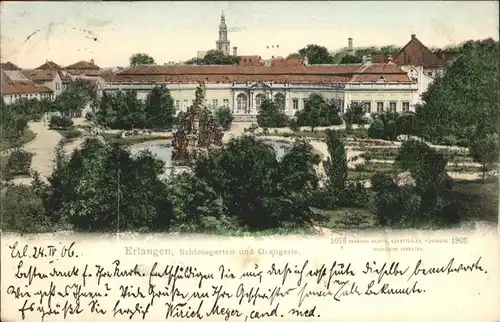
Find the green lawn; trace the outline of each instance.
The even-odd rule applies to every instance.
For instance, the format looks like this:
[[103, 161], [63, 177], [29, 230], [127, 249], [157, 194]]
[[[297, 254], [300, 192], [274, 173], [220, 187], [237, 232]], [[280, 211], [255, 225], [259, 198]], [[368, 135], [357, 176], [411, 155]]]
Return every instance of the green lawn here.
[[155, 135], [143, 134], [135, 135], [124, 137], [120, 137], [119, 134], [109, 133], [103, 133], [102, 135], [107, 142], [111, 144], [117, 143], [122, 146], [127, 146], [153, 140], [170, 139], [172, 138], [170, 137]]
[[22, 136], [18, 139], [14, 141], [0, 142], [0, 151], [7, 150], [13, 148], [20, 147], [26, 144], [35, 139], [36, 135], [33, 131], [32, 131], [28, 129], [24, 131]]

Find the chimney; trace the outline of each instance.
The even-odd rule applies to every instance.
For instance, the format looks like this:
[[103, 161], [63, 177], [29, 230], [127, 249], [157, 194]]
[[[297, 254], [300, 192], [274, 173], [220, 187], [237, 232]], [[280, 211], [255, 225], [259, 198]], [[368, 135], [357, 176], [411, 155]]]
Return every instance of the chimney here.
[[366, 64], [371, 64], [371, 54], [368, 54], [366, 57]]
[[391, 54], [388, 54], [387, 58], [387, 62], [390, 64], [394, 63], [393, 62], [393, 59]]
[[94, 59], [91, 59], [90, 61], [91, 65], [94, 65]]
[[237, 48], [239, 47], [233, 47], [233, 56], [237, 56]]
[[416, 34], [411, 34], [411, 38], [412, 40], [416, 38]]
[[352, 55], [353, 53], [353, 38], [348, 38], [348, 51], [349, 55]]

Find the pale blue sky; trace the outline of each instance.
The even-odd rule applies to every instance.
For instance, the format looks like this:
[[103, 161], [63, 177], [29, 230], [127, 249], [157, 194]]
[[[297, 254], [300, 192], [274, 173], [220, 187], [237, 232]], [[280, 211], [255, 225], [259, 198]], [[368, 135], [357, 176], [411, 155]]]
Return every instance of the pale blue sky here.
[[[127, 65], [129, 56], [137, 52], [149, 53], [160, 64], [170, 61], [186, 60], [197, 55], [197, 51], [215, 48], [221, 11], [225, 11], [227, 27], [241, 30], [229, 33], [230, 47], [237, 46], [239, 54], [268, 56], [275, 55], [285, 56], [310, 43], [316, 43], [327, 47], [331, 50], [347, 46], [347, 37], [354, 37], [354, 46], [363, 46], [393, 44], [402, 46], [407, 43], [414, 32], [425, 45], [441, 47], [471, 39], [493, 38], [498, 40], [498, 1], [433, 1], [429, 2], [409, 1], [362, 2], [358, 1], [305, 2], [266, 2], [262, 1], [234, 2], [211, 2], [1, 2], [1, 61], [11, 61], [25, 68], [34, 68], [49, 59], [63, 65], [93, 58], [100, 67]], [[279, 50], [267, 50], [265, 46], [279, 44]], [[28, 36], [40, 29], [27, 40]]]

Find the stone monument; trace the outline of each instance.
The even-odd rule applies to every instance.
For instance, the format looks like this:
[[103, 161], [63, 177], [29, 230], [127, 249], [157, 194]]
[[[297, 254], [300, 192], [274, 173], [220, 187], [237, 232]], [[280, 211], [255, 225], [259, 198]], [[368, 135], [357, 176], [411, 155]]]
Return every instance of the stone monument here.
[[212, 113], [205, 104], [205, 93], [206, 91], [204, 83], [200, 83], [195, 92], [195, 100], [192, 106], [188, 108], [186, 112], [181, 115], [178, 130], [173, 134], [172, 147], [172, 161], [173, 165], [182, 166], [193, 166], [199, 158], [207, 155], [209, 151], [222, 146], [223, 129], [218, 123]]

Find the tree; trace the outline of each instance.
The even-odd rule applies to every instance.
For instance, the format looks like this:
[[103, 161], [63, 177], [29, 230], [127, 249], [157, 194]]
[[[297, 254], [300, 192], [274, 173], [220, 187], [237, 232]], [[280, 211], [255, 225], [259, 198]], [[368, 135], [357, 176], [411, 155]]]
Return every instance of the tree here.
[[5, 143], [14, 141], [22, 136], [24, 131], [27, 129], [28, 122], [28, 118], [21, 114], [19, 114], [19, 111], [11, 108], [7, 106], [2, 98], [0, 101], [0, 143]]
[[0, 207], [1, 221], [0, 226], [3, 232], [11, 231], [18, 233], [39, 233], [49, 231], [53, 228], [45, 211], [43, 205], [41, 198], [37, 195], [35, 190], [31, 186], [16, 185], [7, 188], [5, 192], [0, 195], [0, 203], [3, 207]]
[[163, 172], [164, 163], [147, 152], [142, 153], [135, 157], [131, 156], [129, 152], [116, 146], [109, 146], [97, 139], [87, 139], [80, 150], [76, 150], [70, 158], [63, 157], [60, 150], [56, 152], [56, 163], [54, 171], [49, 180], [50, 186], [44, 198], [47, 212], [52, 214], [52, 220], [68, 220], [76, 230], [90, 231], [131, 230], [148, 231], [168, 228], [172, 219], [172, 212], [170, 200], [167, 195], [167, 186], [158, 178]]
[[155, 86], [152, 90], [148, 95], [146, 100], [144, 112], [145, 112], [145, 127], [152, 129], [158, 128], [163, 129], [169, 129], [173, 126], [175, 119], [175, 109], [174, 102], [170, 94], [170, 91], [165, 87]]
[[150, 56], [144, 53], [137, 53], [132, 55], [131, 55], [129, 59], [130, 66], [153, 65], [155, 64], [155, 60]]
[[287, 126], [288, 118], [284, 112], [280, 109], [277, 103], [270, 100], [264, 100], [261, 105], [259, 109], [259, 113], [257, 117], [257, 122], [260, 127], [283, 127]]
[[15, 110], [15, 112], [25, 117], [29, 120], [36, 121], [40, 120], [47, 107], [46, 105], [47, 99], [40, 101], [36, 99], [21, 98], [21, 99], [17, 101], [12, 104], [10, 104], [9, 108]]
[[346, 124], [364, 124], [367, 122], [363, 119], [365, 114], [364, 107], [359, 103], [351, 103], [344, 114], [343, 113], [343, 118]]
[[207, 183], [191, 173], [183, 173], [173, 178], [169, 183], [170, 193], [172, 200], [175, 229], [185, 232], [215, 232], [226, 231], [232, 228], [236, 228], [236, 223], [233, 217], [226, 216], [224, 212], [223, 202], [221, 196], [211, 187]]
[[394, 45], [385, 45], [387, 46], [383, 46], [375, 53], [382, 53], [393, 54], [399, 52], [401, 49], [401, 47]]
[[321, 46], [314, 44], [310, 44], [305, 47], [299, 50], [298, 52], [302, 58], [307, 58], [308, 64], [314, 65], [315, 64], [331, 64], [333, 61], [332, 57], [328, 51], [326, 47]]
[[420, 134], [426, 139], [439, 143], [443, 137], [452, 135], [460, 141], [467, 141], [493, 133], [499, 133], [500, 125], [500, 110], [498, 106], [498, 98], [500, 94], [500, 90], [497, 85], [499, 81], [500, 51], [498, 42], [491, 39], [469, 42], [464, 45], [456, 61], [446, 69], [443, 77], [437, 79], [429, 86], [427, 91], [422, 97], [424, 104], [415, 110], [421, 127]]
[[299, 126], [309, 126], [313, 129], [318, 126], [323, 126], [338, 125], [342, 124], [342, 120], [339, 114], [339, 109], [337, 105], [337, 102], [332, 100], [327, 102], [320, 94], [314, 93], [308, 97], [303, 110], [297, 112], [295, 116], [297, 117], [297, 122]]
[[28, 152], [23, 149], [17, 148], [11, 152], [9, 156], [6, 164], [5, 169], [6, 178], [10, 178], [17, 175], [29, 175], [30, 170], [33, 156], [33, 153]]
[[248, 227], [252, 229], [275, 227], [279, 225], [279, 213], [269, 198], [275, 198], [277, 184], [276, 180], [278, 175], [278, 163], [275, 153], [271, 147], [250, 136], [243, 136], [232, 140], [226, 146], [219, 150], [209, 153], [208, 158], [199, 162], [194, 170], [196, 177], [205, 182], [220, 195], [224, 203], [225, 213], [229, 216], [235, 217], [240, 227]]
[[383, 112], [385, 113], [376, 114], [373, 121], [370, 125], [368, 132], [369, 138], [389, 140], [391, 141], [395, 140], [398, 134], [397, 129], [397, 121], [400, 117], [398, 113], [394, 112]]
[[204, 59], [194, 58], [185, 62], [185, 64], [208, 65], [237, 65], [240, 59], [236, 56], [229, 56], [220, 51], [214, 50], [210, 50], [205, 54]]
[[49, 128], [52, 129], [67, 129], [72, 127], [74, 123], [70, 118], [62, 116], [57, 115], [53, 115], [50, 119], [49, 124]]
[[354, 55], [345, 55], [340, 62], [340, 64], [357, 64], [362, 63], [362, 58], [358, 56]]
[[399, 149], [398, 154], [395, 160], [398, 165], [398, 167], [404, 171], [406, 170], [411, 171], [417, 168], [422, 161], [424, 155], [432, 151], [432, 148], [427, 145], [426, 143], [411, 139], [413, 140], [408, 140], [402, 143], [401, 147]]
[[225, 107], [221, 107], [215, 110], [215, 117], [218, 123], [222, 126], [225, 131], [229, 130], [231, 127], [232, 122], [234, 118], [230, 109], [231, 108]]
[[344, 145], [340, 138], [336, 132], [332, 130], [326, 130], [326, 142], [328, 150], [329, 156], [325, 164], [325, 170], [328, 178], [328, 182], [331, 187], [337, 190], [341, 190], [345, 187], [345, 183], [347, 179], [348, 171], [347, 161], [347, 157]]
[[398, 135], [414, 135], [418, 134], [419, 125], [417, 116], [413, 113], [407, 113], [399, 116], [396, 120], [396, 131]]
[[[111, 94], [104, 93], [100, 101], [95, 117], [97, 123], [102, 126], [114, 129], [122, 129], [129, 130], [135, 127], [138, 128], [143, 128], [146, 123], [145, 105], [143, 101], [139, 100], [135, 91], [118, 91], [117, 93]], [[150, 110], [156, 108], [150, 104]]]
[[60, 95], [58, 95], [54, 101], [54, 105], [51, 108], [63, 114], [66, 114], [77, 111], [81, 111], [95, 96], [95, 89], [90, 87], [88, 83], [85, 79], [76, 79], [66, 86], [63, 90]]
[[320, 163], [321, 159], [307, 140], [303, 139], [298, 139], [293, 143], [291, 148], [280, 161], [279, 168], [278, 194], [283, 196], [281, 201], [281, 213], [280, 220], [285, 222], [294, 223], [309, 223], [312, 213], [310, 208], [311, 202], [315, 197], [318, 187], [318, 178], [315, 167]]
[[482, 138], [475, 139], [472, 143], [469, 149], [474, 161], [482, 163], [483, 182], [486, 176], [486, 172], [487, 172], [498, 167], [498, 163], [500, 156], [500, 136], [496, 133], [492, 134], [489, 134]]

